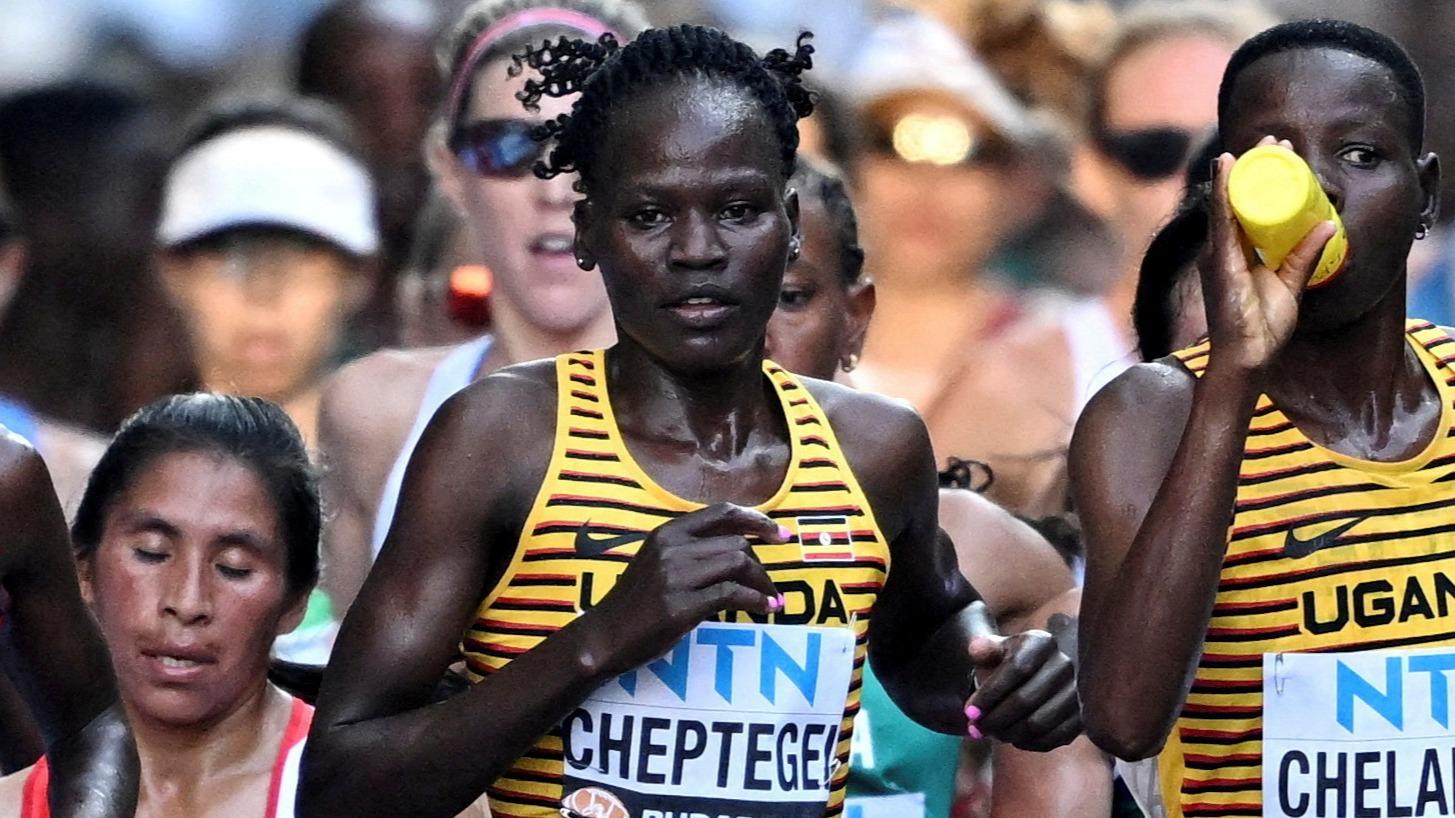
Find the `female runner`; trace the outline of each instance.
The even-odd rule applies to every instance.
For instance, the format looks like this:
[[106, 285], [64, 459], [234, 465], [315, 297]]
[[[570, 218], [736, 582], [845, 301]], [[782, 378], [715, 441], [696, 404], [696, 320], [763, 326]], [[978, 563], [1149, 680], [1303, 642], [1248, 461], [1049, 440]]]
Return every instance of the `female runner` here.
[[[957, 735], [973, 729], [1039, 750], [1065, 744], [1080, 730], [1072, 667], [1045, 631], [972, 642], [975, 596], [937, 535], [937, 480], [927, 435], [917, 415], [898, 404], [826, 383], [801, 381], [763, 358], [764, 338], [789, 258], [798, 254], [798, 203], [787, 187], [795, 157], [797, 119], [812, 109], [799, 80], [812, 49], [758, 55], [717, 30], [686, 26], [645, 32], [629, 45], [562, 39], [521, 57], [544, 76], [526, 83], [525, 102], [580, 93], [570, 112], [542, 130], [556, 142], [540, 173], [579, 172], [584, 199], [575, 206], [577, 263], [602, 272], [620, 340], [613, 347], [516, 367], [474, 384], [444, 404], [419, 443], [386, 546], [343, 630], [324, 684], [300, 792], [303, 815], [392, 815], [388, 794], [421, 815], [450, 815], [488, 788], [496, 816], [746, 814], [770, 818], [840, 814], [861, 671], [869, 647], [886, 689], [916, 721]], [[474, 687], [442, 704], [426, 704], [434, 684], [462, 647]]]

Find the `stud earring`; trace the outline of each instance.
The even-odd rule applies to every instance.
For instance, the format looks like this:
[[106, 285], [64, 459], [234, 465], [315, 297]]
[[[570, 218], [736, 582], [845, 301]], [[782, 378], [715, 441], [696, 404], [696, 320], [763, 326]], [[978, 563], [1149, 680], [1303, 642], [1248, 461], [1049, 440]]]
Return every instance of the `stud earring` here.
[[841, 359], [840, 367], [844, 373], [848, 373], [852, 372], [857, 368], [860, 358], [859, 354], [855, 353], [851, 353]]
[[801, 241], [795, 238], [790, 244], [789, 253], [789, 261], [795, 261], [801, 256]]

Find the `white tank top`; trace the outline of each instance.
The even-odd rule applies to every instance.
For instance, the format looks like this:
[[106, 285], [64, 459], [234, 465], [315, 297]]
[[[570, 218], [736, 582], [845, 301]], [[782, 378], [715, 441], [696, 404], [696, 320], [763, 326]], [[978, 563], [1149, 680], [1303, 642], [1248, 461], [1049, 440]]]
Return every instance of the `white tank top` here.
[[376, 514], [372, 535], [372, 554], [377, 557], [394, 517], [405, 471], [414, 449], [433, 415], [446, 400], [475, 380], [490, 349], [492, 337], [487, 335], [454, 348], [436, 367], [428, 383], [412, 427], [388, 475]]

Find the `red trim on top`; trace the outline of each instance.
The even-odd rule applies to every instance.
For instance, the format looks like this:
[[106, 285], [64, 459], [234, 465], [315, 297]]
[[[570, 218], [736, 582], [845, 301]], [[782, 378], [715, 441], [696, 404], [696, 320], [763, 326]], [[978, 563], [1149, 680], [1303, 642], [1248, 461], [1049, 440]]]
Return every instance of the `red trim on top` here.
[[24, 784], [20, 818], [49, 818], [48, 787], [48, 764], [46, 758], [42, 757], [33, 767]]
[[299, 699], [293, 697], [291, 712], [271, 774], [267, 809], [265, 813], [266, 818], [276, 818], [283, 773], [288, 755], [293, 748], [306, 739], [314, 712], [311, 706]]

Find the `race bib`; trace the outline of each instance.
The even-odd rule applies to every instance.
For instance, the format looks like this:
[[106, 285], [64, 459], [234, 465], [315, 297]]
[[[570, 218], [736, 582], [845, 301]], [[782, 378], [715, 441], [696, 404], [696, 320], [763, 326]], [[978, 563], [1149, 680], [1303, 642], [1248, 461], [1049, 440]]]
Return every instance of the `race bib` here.
[[1455, 649], [1421, 649], [1319, 654], [1268, 654], [1264, 656], [1263, 783], [1264, 815], [1306, 818], [1317, 816], [1445, 816], [1455, 814], [1455, 731], [1450, 726], [1451, 674], [1455, 669]]
[[837, 764], [835, 750], [853, 668], [854, 634], [847, 628], [721, 623], [704, 623], [693, 630], [668, 654], [599, 688], [561, 723], [564, 751], [563, 814], [599, 818], [822, 818]]
[[925, 818], [925, 799], [922, 793], [858, 797], [846, 800], [843, 818]]

